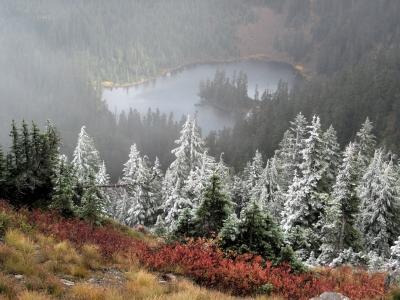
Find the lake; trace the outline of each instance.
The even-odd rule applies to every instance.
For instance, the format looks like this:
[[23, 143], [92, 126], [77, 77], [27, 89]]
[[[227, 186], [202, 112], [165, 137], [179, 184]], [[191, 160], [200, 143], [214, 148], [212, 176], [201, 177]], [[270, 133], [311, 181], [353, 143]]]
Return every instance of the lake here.
[[232, 116], [207, 106], [195, 106], [200, 100], [198, 94], [200, 80], [213, 79], [217, 70], [224, 70], [227, 76], [232, 77], [233, 73], [242, 71], [248, 75], [248, 92], [250, 97], [253, 97], [257, 86], [260, 96], [265, 89], [275, 91], [280, 78], [292, 85], [296, 77], [296, 72], [291, 66], [287, 64], [255, 60], [238, 61], [240, 62], [195, 65], [188, 67], [180, 71], [168, 76], [162, 76], [152, 81], [130, 87], [112, 88], [104, 88], [102, 96], [111, 111], [119, 114], [122, 110], [129, 111], [130, 108], [138, 110], [141, 113], [146, 113], [149, 107], [153, 110], [159, 109], [163, 113], [168, 113], [172, 112], [178, 121], [184, 115], [197, 113], [198, 122], [204, 133], [226, 127], [231, 127], [234, 121]]

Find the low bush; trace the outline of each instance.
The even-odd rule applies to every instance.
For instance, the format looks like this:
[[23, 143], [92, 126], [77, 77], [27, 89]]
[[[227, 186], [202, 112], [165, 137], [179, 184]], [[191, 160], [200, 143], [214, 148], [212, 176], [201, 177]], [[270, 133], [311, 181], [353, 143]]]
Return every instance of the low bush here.
[[[65, 219], [52, 213], [46, 212], [35, 211], [22, 213], [36, 229], [47, 235], [51, 235], [58, 241], [68, 241], [86, 255], [82, 254], [83, 260], [97, 259], [90, 245], [95, 245], [104, 258], [114, 258], [116, 263], [132, 262], [158, 272], [171, 272], [183, 275], [192, 279], [201, 285], [237, 295], [250, 295], [259, 293], [263, 291], [268, 293], [272, 287], [272, 296], [288, 299], [309, 299], [327, 291], [339, 292], [353, 299], [367, 299], [383, 297], [385, 293], [384, 284], [385, 273], [370, 273], [360, 270], [347, 267], [337, 268], [322, 268], [317, 271], [295, 272], [290, 266], [283, 264], [276, 266], [258, 256], [248, 254], [227, 256], [214, 242], [200, 239], [189, 241], [185, 244], [177, 243], [154, 243], [150, 245], [143, 239], [136, 239], [126, 232], [119, 230], [111, 224], [107, 224], [101, 227], [90, 224], [77, 219]], [[3, 253], [8, 251], [0, 248], [0, 261]]]

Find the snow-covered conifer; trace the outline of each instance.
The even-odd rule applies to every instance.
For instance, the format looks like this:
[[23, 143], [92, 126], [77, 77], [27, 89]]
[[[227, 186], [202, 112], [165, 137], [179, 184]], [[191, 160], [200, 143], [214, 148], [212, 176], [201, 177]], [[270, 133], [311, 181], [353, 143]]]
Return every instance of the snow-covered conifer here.
[[323, 263], [328, 263], [339, 253], [345, 249], [351, 248], [355, 251], [361, 251], [361, 236], [356, 224], [357, 218], [359, 211], [360, 201], [356, 192], [358, 175], [357, 166], [357, 152], [354, 144], [350, 142], [344, 153], [343, 158], [333, 190], [325, 216], [323, 230], [323, 244], [321, 248], [322, 253], [320, 261]]
[[373, 132], [373, 124], [367, 117], [365, 121], [362, 125], [359, 131], [356, 136], [356, 143], [358, 152], [358, 156], [359, 166], [361, 170], [365, 171], [374, 155], [375, 148], [376, 142], [376, 138]]
[[388, 256], [390, 252], [390, 247], [398, 237], [399, 233], [399, 193], [392, 161], [386, 163], [383, 159], [384, 154], [382, 150], [377, 150], [368, 168], [361, 181], [359, 188], [359, 195], [361, 199], [361, 204], [360, 227], [365, 239], [365, 247], [369, 250], [376, 252], [379, 255]]
[[128, 215], [126, 219], [126, 223], [131, 226], [140, 224], [142, 225], [149, 226], [154, 224], [156, 220], [157, 205], [153, 196], [151, 188], [152, 177], [152, 173], [149, 164], [147, 156], [144, 156], [139, 163], [139, 167], [137, 179], [137, 183], [136, 188], [132, 196], [134, 200], [132, 205], [128, 211]]
[[84, 127], [83, 125], [79, 134], [77, 145], [74, 152], [73, 157], [72, 164], [74, 167], [78, 179], [81, 184], [87, 184], [91, 175], [98, 173], [101, 165], [100, 155], [95, 146], [93, 139], [87, 134], [85, 125]]

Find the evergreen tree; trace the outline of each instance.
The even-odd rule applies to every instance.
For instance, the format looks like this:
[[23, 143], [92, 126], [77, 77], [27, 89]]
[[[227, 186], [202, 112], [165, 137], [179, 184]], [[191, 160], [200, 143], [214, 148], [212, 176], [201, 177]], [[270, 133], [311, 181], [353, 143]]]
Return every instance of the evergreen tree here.
[[6, 158], [3, 151], [1, 147], [0, 148], [0, 198], [5, 198], [6, 196], [6, 186], [8, 177], [7, 174], [7, 169]]
[[185, 184], [183, 188], [183, 195], [187, 198], [192, 202], [194, 207], [199, 206], [205, 189], [209, 183], [211, 177], [215, 168], [215, 163], [214, 158], [209, 156], [205, 150], [202, 156], [201, 162], [201, 166], [191, 170], [189, 177], [185, 180]]
[[356, 144], [358, 152], [358, 159], [359, 167], [362, 171], [366, 170], [374, 154], [376, 142], [376, 138], [373, 132], [373, 125], [367, 117], [365, 121], [362, 125], [360, 131], [356, 135]]
[[[192, 122], [189, 116], [183, 126], [179, 139], [174, 142], [179, 146], [171, 151], [175, 155], [175, 159], [171, 164], [166, 173], [163, 185], [164, 197], [163, 214], [164, 220], [168, 227], [172, 228], [176, 226], [176, 221], [180, 214], [180, 210], [187, 207], [193, 208], [195, 204], [191, 202], [191, 200], [186, 198], [183, 189], [185, 185], [185, 181], [189, 178], [190, 173], [202, 168], [204, 149], [204, 143], [200, 135], [200, 131], [195, 120]], [[192, 173], [191, 179], [193, 182], [194, 175]], [[173, 202], [178, 200], [178, 203]]]
[[243, 176], [247, 186], [250, 192], [251, 193], [253, 189], [256, 185], [259, 180], [260, 179], [264, 169], [264, 164], [261, 153], [257, 150], [251, 162], [248, 162], [248, 163], [244, 171], [244, 175]]
[[79, 214], [81, 218], [94, 222], [99, 220], [103, 214], [104, 210], [104, 204], [103, 200], [99, 194], [98, 188], [96, 187], [95, 174], [90, 174], [88, 180], [88, 187], [84, 189], [84, 192], [81, 201], [81, 205], [79, 208]]
[[[297, 169], [297, 173], [298, 172], [300, 161], [296, 162], [295, 158], [297, 157], [295, 150], [295, 143], [294, 145], [295, 138], [293, 134], [288, 130], [284, 134], [283, 138], [279, 145], [279, 148], [275, 152], [275, 156], [277, 163], [277, 169], [279, 177], [279, 181], [283, 192], [287, 192], [287, 191], [293, 180], [294, 174]], [[300, 154], [301, 157], [301, 151]]]
[[325, 166], [325, 171], [323, 175], [324, 181], [326, 186], [325, 189], [330, 192], [333, 185], [335, 181], [338, 169], [340, 162], [340, 148], [339, 144], [337, 140], [337, 135], [335, 130], [332, 125], [323, 133], [322, 139], [324, 144], [324, 157], [323, 155]]
[[65, 216], [69, 216], [73, 215], [76, 211], [74, 204], [76, 180], [73, 168], [68, 162], [66, 156], [60, 155], [55, 178], [54, 179], [54, 189], [52, 197], [52, 201], [49, 207], [59, 212]]
[[342, 251], [350, 248], [357, 252], [361, 250], [361, 235], [356, 225], [357, 217], [360, 211], [360, 201], [356, 192], [358, 174], [357, 153], [355, 145], [351, 143], [346, 149], [343, 156], [343, 160], [334, 186], [330, 204], [325, 217], [325, 223], [323, 229], [323, 238], [324, 242], [321, 248], [322, 253], [319, 260], [324, 263], [328, 263]]
[[196, 211], [196, 220], [195, 218], [196, 226], [196, 230], [199, 236], [205, 236], [209, 237], [213, 234], [217, 234], [222, 227], [224, 220], [228, 218], [231, 213], [232, 209], [232, 204], [229, 198], [223, 191], [220, 178], [216, 175], [213, 175], [210, 179], [210, 185], [206, 188], [203, 199], [200, 205]]
[[220, 246], [224, 249], [229, 249], [235, 247], [237, 244], [237, 240], [239, 237], [239, 222], [240, 222], [236, 214], [234, 213], [233, 213], [224, 221], [223, 226], [220, 231], [218, 236], [219, 238], [219, 242]]
[[250, 197], [247, 190], [244, 185], [244, 183], [240, 177], [235, 175], [232, 181], [232, 185], [230, 189], [230, 197], [234, 205], [236, 215], [239, 216], [241, 211], [245, 207], [248, 202]]
[[[270, 215], [266, 213], [264, 213], [256, 202], [251, 201], [248, 206], [244, 209], [239, 222], [232, 218], [226, 221], [224, 228], [222, 228], [220, 236], [221, 244], [225, 249], [234, 250], [240, 253], [255, 253], [275, 263], [279, 262], [281, 257], [281, 252], [285, 245], [283, 239], [283, 235], [278, 226]], [[235, 224], [237, 224], [237, 229], [234, 228]], [[233, 236], [237, 233], [236, 237]]]
[[44, 132], [40, 133], [36, 125], [32, 124], [31, 131], [25, 122], [22, 123], [22, 129], [19, 130], [13, 121], [10, 135], [12, 138], [11, 148], [6, 160], [7, 178], [7, 197], [11, 200], [11, 204], [41, 207], [47, 207], [53, 191], [53, 179], [55, 175], [56, 167], [58, 159], [59, 138], [54, 126], [48, 123]]
[[369, 250], [374, 251], [379, 255], [388, 256], [390, 247], [398, 237], [399, 233], [399, 193], [395, 174], [392, 161], [388, 162], [383, 161], [383, 150], [377, 150], [368, 168], [361, 181], [359, 188], [359, 195], [361, 200], [362, 206], [360, 218], [360, 227], [365, 239], [365, 247]]
[[156, 156], [151, 172], [152, 173], [151, 178], [152, 178], [151, 183], [150, 190], [151, 188], [151, 193], [153, 196], [155, 205], [156, 205], [157, 210], [157, 214], [159, 214], [158, 210], [159, 210], [162, 205], [162, 182], [164, 177], [161, 169], [161, 165], [159, 160]]
[[76, 172], [78, 179], [81, 184], [86, 185], [90, 181], [89, 178], [91, 176], [98, 173], [101, 165], [100, 155], [95, 146], [93, 139], [87, 134], [85, 125], [84, 127], [83, 125], [79, 134], [77, 145], [74, 151], [72, 163]]
[[120, 183], [127, 186], [123, 192], [117, 204], [118, 218], [120, 221], [126, 223], [129, 216], [129, 210], [133, 208], [136, 200], [136, 195], [139, 182], [138, 183], [139, 170], [141, 162], [140, 152], [137, 149], [136, 144], [134, 144], [130, 147], [129, 160], [124, 164], [123, 175]]
[[291, 127], [290, 130], [293, 136], [293, 140], [291, 143], [293, 146], [293, 150], [292, 148], [293, 153], [291, 153], [293, 156], [293, 167], [298, 170], [298, 168], [300, 165], [302, 161], [302, 156], [301, 154], [305, 147], [306, 146], [304, 142], [305, 142], [307, 133], [307, 124], [308, 124], [307, 120], [301, 112], [300, 112], [291, 123]]
[[135, 225], [139, 224], [147, 226], [153, 225], [156, 217], [157, 205], [153, 196], [151, 188], [152, 177], [151, 168], [150, 170], [147, 156], [144, 156], [141, 160], [139, 166], [138, 175], [137, 179], [138, 183], [134, 196], [134, 201], [133, 205], [128, 212], [128, 216], [126, 220], [128, 225]]
[[276, 219], [280, 220], [280, 214], [283, 208], [281, 189], [279, 185], [278, 179], [278, 172], [276, 166], [276, 158], [274, 157], [268, 161], [260, 178], [252, 192], [252, 197], [253, 201], [257, 201], [259, 203], [260, 207], [268, 209]]
[[174, 237], [175, 236], [187, 238], [185, 237], [191, 237], [195, 235], [195, 220], [194, 222], [195, 217], [193, 213], [193, 210], [189, 208], [184, 208], [186, 209], [183, 209], [178, 219], [176, 227], [173, 233]]
[[104, 161], [103, 161], [99, 168], [99, 170], [97, 174], [96, 175], [96, 179], [95, 177], [96, 184], [102, 186], [102, 185], [106, 185], [110, 184], [110, 177], [107, 172], [106, 166]]
[[[163, 213], [166, 216], [162, 220], [165, 225], [170, 232], [174, 231], [177, 225], [177, 222], [183, 210], [188, 209], [193, 209], [193, 203], [186, 198], [182, 197], [179, 190], [181, 186], [180, 181], [178, 179], [175, 189], [171, 192], [166, 200]], [[170, 209], [165, 210], [166, 206]]]
[[[306, 146], [302, 152], [303, 162], [300, 166], [301, 172], [301, 177], [295, 176], [292, 184], [289, 188], [286, 198], [287, 198], [283, 213], [282, 224], [285, 231], [292, 240], [291, 243], [295, 250], [299, 250], [306, 255], [319, 250], [320, 244], [320, 237], [322, 224], [322, 220], [328, 197], [328, 192], [322, 180], [325, 171], [324, 156], [325, 146], [322, 139], [322, 131], [319, 117], [314, 116], [311, 124], [308, 128], [308, 137], [304, 142]], [[295, 244], [299, 245], [299, 241], [306, 241], [307, 249], [296, 248]], [[303, 235], [299, 238], [298, 234]]]

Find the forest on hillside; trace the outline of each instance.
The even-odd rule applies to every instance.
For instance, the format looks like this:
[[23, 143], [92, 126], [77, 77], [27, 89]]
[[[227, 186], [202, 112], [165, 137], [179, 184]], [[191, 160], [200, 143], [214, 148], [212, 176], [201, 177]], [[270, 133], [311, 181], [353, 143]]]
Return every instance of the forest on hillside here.
[[[399, 76], [399, 58], [398, 53], [400, 25], [397, 16], [400, 9], [398, 1], [388, 0], [370, 3], [363, 1], [292, 1], [212, 1], [123, 1], [116, 5], [109, 1], [77, 1], [71, 6], [62, 1], [41, 1], [36, 3], [20, 0], [5, 2], [0, 12], [3, 21], [0, 65], [3, 71], [0, 78], [1, 103], [0, 118], [1, 122], [0, 141], [8, 148], [8, 125], [12, 119], [34, 120], [41, 126], [49, 119], [56, 124], [63, 139], [62, 148], [71, 155], [81, 124], [86, 124], [95, 138], [114, 180], [120, 176], [119, 166], [123, 160], [132, 141], [153, 159], [158, 156], [164, 168], [171, 162], [172, 156], [162, 150], [170, 148], [178, 133], [180, 116], [163, 115], [155, 111], [139, 116], [134, 110], [122, 116], [114, 116], [100, 99], [99, 81], [106, 80], [124, 82], [156, 74], [160, 69], [172, 67], [194, 61], [237, 57], [238, 53], [235, 34], [239, 25], [255, 22], [257, 7], [266, 5], [287, 21], [273, 42], [276, 49], [286, 53], [311, 70], [314, 75], [305, 82], [285, 91], [279, 90], [252, 110], [251, 118], [239, 119], [233, 129], [212, 134], [206, 139], [211, 153], [217, 156], [224, 151], [227, 162], [239, 170], [257, 148], [265, 155], [272, 154], [290, 121], [297, 113], [302, 112], [309, 118], [314, 114], [320, 115], [325, 125], [333, 124], [339, 133], [339, 141], [342, 146], [354, 137], [359, 123], [368, 116], [375, 124], [375, 133], [379, 142], [394, 150], [399, 146], [399, 95], [397, 83]], [[231, 92], [217, 97], [243, 101]]]

